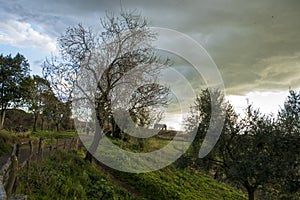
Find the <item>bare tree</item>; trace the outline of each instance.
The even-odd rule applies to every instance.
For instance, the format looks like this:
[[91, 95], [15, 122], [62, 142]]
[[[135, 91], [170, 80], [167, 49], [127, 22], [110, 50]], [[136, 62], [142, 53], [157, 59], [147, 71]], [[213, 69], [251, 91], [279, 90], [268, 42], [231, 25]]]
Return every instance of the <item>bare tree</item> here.
[[[153, 112], [159, 107], [168, 103], [168, 99], [169, 89], [157, 83], [157, 79], [164, 66], [168, 65], [168, 59], [161, 59], [156, 53], [151, 43], [156, 39], [156, 35], [151, 31], [145, 18], [134, 12], [122, 12], [118, 17], [112, 13], [107, 12], [106, 17], [101, 20], [102, 30], [100, 34], [79, 24], [78, 26], [67, 29], [66, 33], [59, 38], [60, 49], [64, 63], [57, 64], [54, 59], [46, 61], [44, 67], [44, 74], [53, 83], [55, 88], [66, 98], [73, 97], [73, 108], [76, 107], [77, 118], [80, 118], [80, 113], [85, 113], [90, 109], [91, 116], [96, 118], [96, 128], [94, 139], [89, 151], [91, 152], [95, 151], [102, 137], [100, 129], [110, 126], [108, 130], [112, 132], [114, 137], [120, 137], [121, 132], [119, 127], [115, 120], [114, 112], [116, 115], [120, 110], [128, 113], [133, 122], [139, 125], [145, 126], [154, 121], [156, 116]], [[158, 111], [157, 115], [162, 115]]]

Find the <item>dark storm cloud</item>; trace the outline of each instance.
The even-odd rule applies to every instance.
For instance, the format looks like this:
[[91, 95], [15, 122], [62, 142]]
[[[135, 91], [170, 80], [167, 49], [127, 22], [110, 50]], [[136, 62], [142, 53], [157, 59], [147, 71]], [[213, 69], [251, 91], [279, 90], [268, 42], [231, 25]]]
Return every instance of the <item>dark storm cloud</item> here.
[[79, 0], [54, 1], [22, 0], [14, 1], [0, 1], [1, 18], [27, 22], [39, 26], [42, 32], [54, 38], [63, 32], [68, 26], [72, 26], [80, 22], [89, 26], [94, 26], [99, 23], [99, 18], [104, 16], [106, 10], [120, 11], [120, 4], [124, 8], [133, 9], [135, 8], [148, 18], [152, 25], [174, 29], [187, 34], [202, 44], [212, 57], [219, 68], [225, 83], [227, 91], [232, 94], [241, 94], [256, 90], [276, 90], [287, 89], [291, 86], [299, 88], [300, 70], [300, 22], [300, 0], [276, 0], [272, 1], [268, 0], [242, 1], [238, 0], [218, 1], [186, 1], [180, 0], [146, 1], [135, 0], [109, 1], [89, 0], [85, 1]]

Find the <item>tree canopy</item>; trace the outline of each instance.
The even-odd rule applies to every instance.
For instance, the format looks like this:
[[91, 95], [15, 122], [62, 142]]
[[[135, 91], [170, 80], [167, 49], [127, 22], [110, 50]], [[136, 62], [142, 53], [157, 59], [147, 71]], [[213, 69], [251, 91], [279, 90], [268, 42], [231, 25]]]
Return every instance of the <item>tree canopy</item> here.
[[197, 128], [197, 134], [192, 146], [186, 155], [188, 159], [183, 160], [196, 169], [204, 170], [209, 173], [213, 172], [217, 180], [229, 181], [237, 184], [243, 186], [248, 193], [249, 200], [254, 200], [257, 189], [261, 198], [288, 199], [296, 199], [299, 194], [300, 173], [299, 162], [300, 148], [299, 109], [300, 101], [299, 94], [291, 90], [284, 104], [284, 108], [280, 110], [277, 118], [260, 113], [259, 110], [254, 110], [250, 104], [246, 110], [245, 117], [238, 119], [237, 115], [234, 111], [232, 106], [224, 101], [224, 97], [219, 95], [217, 103], [220, 109], [226, 110], [226, 115], [222, 133], [216, 145], [207, 157], [200, 159], [196, 159], [197, 151], [203, 143], [203, 139], [207, 131], [211, 117], [211, 104], [210, 95], [218, 96], [217, 92], [210, 94], [207, 89], [202, 91], [195, 100], [195, 104], [192, 108], [189, 116], [186, 120], [188, 132]]
[[23, 81], [29, 76], [29, 64], [26, 58], [22, 55], [18, 53], [14, 58], [10, 55], [5, 56], [1, 54], [0, 57], [0, 71], [1, 73], [0, 80], [1, 114], [1, 118], [0, 129], [3, 128], [6, 110], [10, 107], [15, 106], [19, 103], [21, 99], [23, 94], [22, 85]]

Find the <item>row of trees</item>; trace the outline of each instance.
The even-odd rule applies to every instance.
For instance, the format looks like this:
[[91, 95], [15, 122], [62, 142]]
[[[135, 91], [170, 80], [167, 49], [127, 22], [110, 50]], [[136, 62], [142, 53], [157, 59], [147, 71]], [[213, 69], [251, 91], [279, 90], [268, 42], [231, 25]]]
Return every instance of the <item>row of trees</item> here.
[[[299, 186], [300, 181], [300, 94], [292, 90], [282, 108], [276, 117], [261, 114], [258, 110], [254, 110], [250, 104], [247, 108], [245, 117], [239, 119], [231, 104], [226, 102], [220, 92], [215, 91], [210, 94], [208, 90], [203, 90], [196, 100], [195, 105], [192, 109], [190, 117], [187, 118], [186, 124], [189, 131], [197, 131], [196, 137], [189, 151], [183, 158], [181, 164], [185, 166], [191, 166], [201, 170], [205, 169], [208, 172], [215, 172], [215, 178], [225, 181], [230, 181], [242, 186], [248, 191], [249, 200], [253, 200], [255, 191], [259, 190], [262, 199], [298, 199], [300, 194]], [[202, 159], [197, 158], [200, 145], [202, 145], [204, 137], [208, 129], [209, 123], [211, 116], [211, 109], [212, 103], [221, 109], [225, 115], [225, 121], [222, 133], [216, 145], [213, 150], [209, 155]]]
[[[1, 120], [0, 129], [4, 128], [5, 117], [8, 109], [22, 108], [33, 115], [33, 131], [37, 131], [37, 124], [39, 120], [41, 123], [41, 129], [43, 129], [45, 121], [49, 124], [50, 121], [55, 124], [57, 130], [59, 130], [60, 125], [64, 119], [66, 120], [70, 118], [70, 103], [65, 103], [59, 100], [54, 94], [49, 82], [45, 79], [39, 76], [30, 76], [30, 67], [27, 60], [23, 55], [19, 54], [13, 57], [10, 55], [5, 56], [1, 54], [0, 57], [0, 66], [1, 74], [0, 79], [1, 113]], [[7, 127], [11, 129], [15, 127]], [[19, 127], [19, 124], [14, 125]]]

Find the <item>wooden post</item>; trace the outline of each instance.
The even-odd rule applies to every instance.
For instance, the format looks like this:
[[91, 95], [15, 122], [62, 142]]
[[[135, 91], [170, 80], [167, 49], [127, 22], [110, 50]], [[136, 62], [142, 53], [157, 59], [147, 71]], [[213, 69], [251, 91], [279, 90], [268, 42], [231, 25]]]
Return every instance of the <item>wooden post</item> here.
[[7, 197], [6, 192], [4, 188], [3, 184], [2, 180], [3, 182], [3, 178], [0, 174], [0, 199], [3, 200], [7, 200]]
[[10, 174], [9, 177], [6, 187], [6, 192], [7, 196], [11, 196], [10, 195], [14, 186], [15, 182], [18, 172], [18, 160], [16, 156], [17, 155], [12, 155], [11, 160], [12, 161]]
[[28, 182], [29, 179], [30, 172], [31, 160], [33, 152], [33, 145], [31, 139], [29, 142], [30, 148], [30, 152], [29, 157], [27, 161], [26, 178]]
[[75, 139], [75, 144], [74, 149], [77, 150], [78, 150], [79, 140], [79, 138], [77, 136]]
[[57, 136], [56, 141], [56, 150], [58, 150], [59, 146], [59, 138]]
[[64, 144], [63, 148], [65, 151], [66, 147], [66, 138], [64, 138]]
[[19, 151], [20, 147], [20, 144], [18, 144], [20, 143], [16, 144], [16, 149], [15, 154], [17, 158], [19, 158], [20, 150]]
[[74, 137], [73, 137], [69, 145], [69, 150], [73, 149], [72, 148], [72, 144], [74, 140]]
[[51, 136], [50, 147], [49, 146], [50, 152], [53, 150], [53, 136]]
[[38, 158], [41, 160], [43, 160], [43, 156], [44, 142], [43, 138], [40, 138], [39, 145], [38, 154]]

